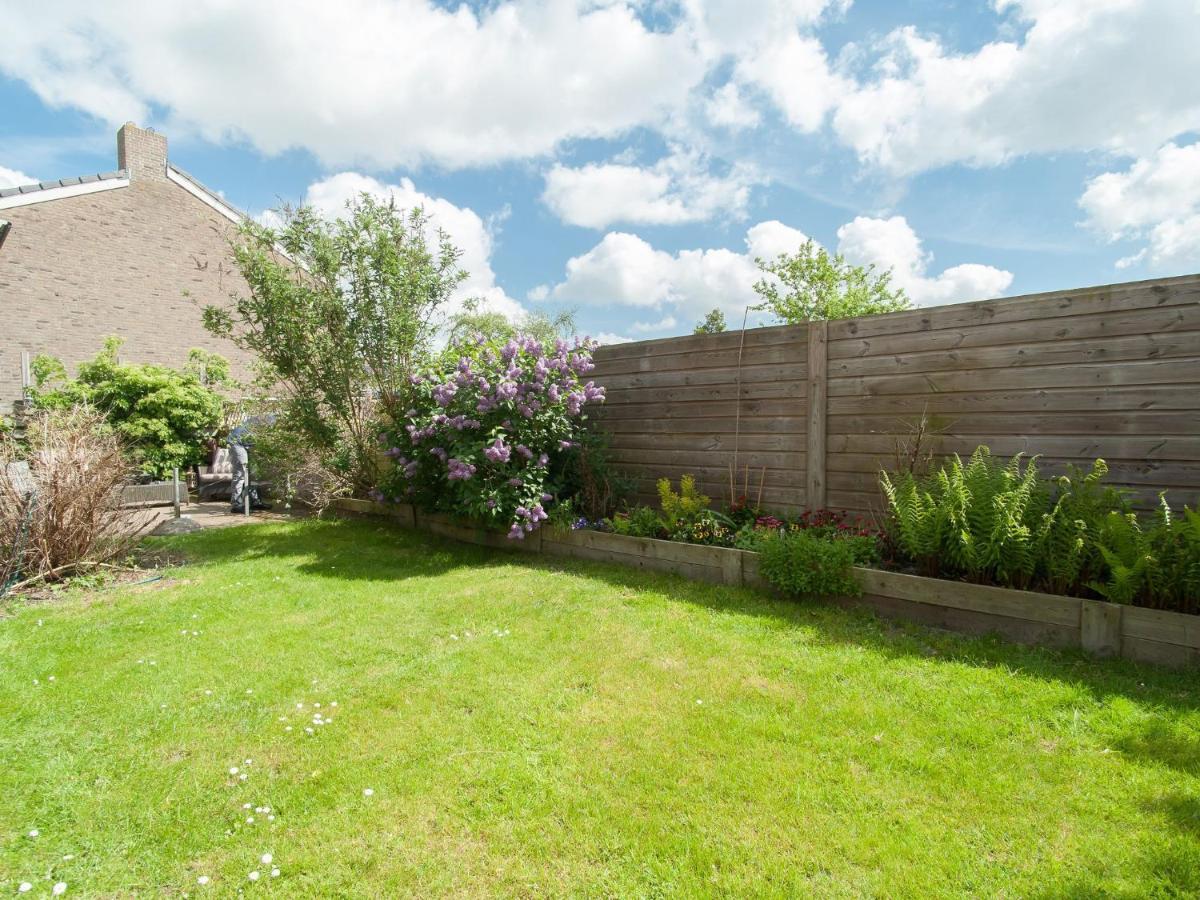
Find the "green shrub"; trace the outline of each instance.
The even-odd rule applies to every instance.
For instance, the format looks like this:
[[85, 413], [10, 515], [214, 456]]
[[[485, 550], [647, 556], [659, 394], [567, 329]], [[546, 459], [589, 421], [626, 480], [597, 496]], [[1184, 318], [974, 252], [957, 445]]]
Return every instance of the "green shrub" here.
[[635, 537], [649, 537], [656, 538], [665, 537], [666, 530], [662, 521], [657, 512], [648, 506], [637, 506], [625, 514], [618, 514], [611, 519], [612, 530], [618, 534]]
[[678, 493], [673, 490], [669, 479], [663, 478], [657, 482], [657, 491], [659, 496], [663, 523], [668, 531], [673, 531], [683, 524], [694, 522], [703, 513], [707, 511], [710, 504], [710, 498], [697, 490], [694, 475], [681, 475], [680, 482], [680, 489]]
[[760, 543], [760, 572], [769, 583], [791, 595], [808, 598], [861, 595], [861, 588], [853, 572], [853, 567], [869, 561], [873, 555], [873, 540], [861, 537], [827, 538], [802, 530], [773, 534]]
[[[61, 361], [42, 354], [32, 362], [37, 384], [30, 397], [34, 408], [45, 410], [89, 406], [100, 412], [144, 473], [159, 477], [168, 477], [174, 467], [182, 468], [205, 461], [205, 445], [219, 426], [222, 398], [199, 381], [198, 376], [159, 365], [124, 363], [117, 358], [122, 342], [119, 338], [109, 337], [95, 359], [80, 364], [77, 378], [70, 379]], [[215, 353], [204, 356], [210, 365], [221, 359]]]

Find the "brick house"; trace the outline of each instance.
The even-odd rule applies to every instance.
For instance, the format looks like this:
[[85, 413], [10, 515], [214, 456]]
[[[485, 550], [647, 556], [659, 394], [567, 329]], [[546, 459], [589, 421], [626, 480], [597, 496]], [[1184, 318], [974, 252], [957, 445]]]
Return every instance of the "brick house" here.
[[181, 366], [193, 346], [216, 351], [230, 359], [236, 377], [248, 375], [248, 360], [229, 342], [211, 336], [203, 327], [200, 310], [207, 304], [225, 301], [230, 293], [246, 290], [228, 257], [228, 238], [244, 215], [168, 161], [166, 136], [127, 123], [117, 133], [117, 171], [0, 190], [0, 313], [5, 326], [0, 346], [0, 411], [7, 413], [22, 394], [22, 354], [50, 353], [62, 359], [73, 374], [76, 364], [95, 355], [107, 334], [125, 337], [122, 359]]

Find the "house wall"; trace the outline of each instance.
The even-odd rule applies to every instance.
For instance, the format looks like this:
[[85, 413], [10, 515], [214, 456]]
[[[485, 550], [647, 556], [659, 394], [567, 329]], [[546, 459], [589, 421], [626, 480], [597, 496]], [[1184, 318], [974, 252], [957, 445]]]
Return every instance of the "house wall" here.
[[[733, 332], [601, 347], [593, 377], [608, 388], [608, 401], [598, 414], [612, 436], [614, 463], [638, 476], [640, 499], [652, 499], [654, 478], [694, 473], [705, 492], [724, 501], [730, 494], [729, 466], [736, 464], [734, 495], [743, 493], [748, 465], [751, 501], [763, 477], [763, 507], [784, 510], [826, 506], [866, 513], [882, 508], [877, 479], [881, 467], [890, 467], [924, 414], [933, 426], [926, 445], [940, 454], [968, 454], [981, 443], [998, 455], [1041, 454], [1043, 471], [1054, 473], [1104, 457], [1110, 468], [1109, 481], [1127, 486], [1142, 507], [1155, 505], [1160, 490], [1167, 490], [1173, 505], [1200, 503], [1200, 275], [930, 308], [817, 324]], [[810, 341], [810, 326], [822, 339]]]
[[4, 326], [0, 347], [0, 405], [6, 413], [21, 395], [21, 351], [52, 354], [62, 359], [73, 373], [75, 364], [94, 356], [106, 335], [125, 337], [122, 359], [181, 366], [193, 346], [220, 352], [232, 361], [235, 376], [249, 375], [248, 360], [230, 342], [210, 336], [203, 327], [200, 312], [204, 305], [226, 301], [230, 291], [245, 291], [245, 284], [231, 268], [226, 241], [236, 225], [167, 177], [165, 137], [126, 125], [118, 138], [118, 166], [129, 171], [129, 186], [0, 210], [12, 226], [0, 250], [0, 316]]

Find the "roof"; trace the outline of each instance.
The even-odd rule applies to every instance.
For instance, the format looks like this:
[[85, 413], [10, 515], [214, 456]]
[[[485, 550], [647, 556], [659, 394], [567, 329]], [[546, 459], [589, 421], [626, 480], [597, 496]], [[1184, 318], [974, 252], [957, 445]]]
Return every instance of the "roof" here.
[[205, 203], [231, 221], [238, 224], [250, 217], [241, 210], [225, 201], [220, 195], [183, 170], [168, 162], [166, 173], [168, 179], [182, 187], [198, 199]]
[[112, 172], [86, 175], [7, 188], [0, 188], [0, 198], [34, 193], [58, 188], [69, 187], [96, 182], [121, 179], [125, 179], [129, 176], [125, 170], [118, 170]]

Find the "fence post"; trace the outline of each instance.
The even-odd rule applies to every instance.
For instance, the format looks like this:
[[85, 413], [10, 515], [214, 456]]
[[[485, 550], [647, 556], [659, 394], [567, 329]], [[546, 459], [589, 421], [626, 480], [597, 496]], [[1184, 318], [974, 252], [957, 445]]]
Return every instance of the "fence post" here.
[[808, 416], [807, 421], [806, 483], [806, 507], [810, 510], [823, 509], [827, 504], [826, 459], [827, 453], [827, 405], [828, 323], [824, 321], [808, 322], [807, 387]]

